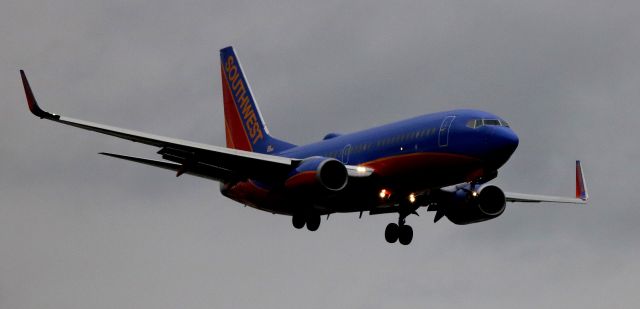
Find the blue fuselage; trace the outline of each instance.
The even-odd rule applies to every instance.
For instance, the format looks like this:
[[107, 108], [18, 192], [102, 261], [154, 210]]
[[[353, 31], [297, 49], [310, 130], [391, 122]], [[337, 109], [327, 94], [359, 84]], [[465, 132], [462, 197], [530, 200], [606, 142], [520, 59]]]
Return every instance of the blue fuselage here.
[[[487, 112], [472, 110], [455, 110], [425, 115], [361, 131], [342, 135], [330, 134], [322, 141], [292, 148], [275, 154], [280, 156], [303, 159], [315, 156], [330, 157], [349, 165], [359, 165], [373, 168], [376, 174], [375, 183], [357, 184], [351, 190], [324, 202], [329, 203], [334, 211], [356, 211], [376, 207], [379, 202], [372, 197], [382, 188], [404, 193], [419, 192], [465, 182], [472, 182], [495, 177], [497, 170], [507, 161], [518, 146], [518, 137], [503, 119]], [[247, 194], [250, 187], [256, 190], [266, 190], [255, 184], [245, 184], [238, 187], [239, 194], [229, 194], [238, 201], [264, 210], [281, 213], [288, 213], [287, 207], [280, 209], [273, 204], [284, 204], [282, 196], [269, 192], [261, 194]], [[354, 205], [354, 201], [358, 201], [361, 205]]]
[[378, 159], [415, 153], [441, 153], [463, 155], [481, 160], [490, 168], [496, 169], [503, 165], [515, 150], [518, 144], [518, 137], [512, 129], [503, 125], [484, 125], [474, 128], [467, 126], [468, 121], [479, 119], [505, 121], [490, 113], [474, 110], [455, 110], [451, 111], [425, 115], [353, 133], [332, 137], [318, 142], [297, 147], [282, 152], [277, 155], [295, 158], [305, 158], [313, 156], [333, 157], [347, 164], [353, 165], [364, 164]]

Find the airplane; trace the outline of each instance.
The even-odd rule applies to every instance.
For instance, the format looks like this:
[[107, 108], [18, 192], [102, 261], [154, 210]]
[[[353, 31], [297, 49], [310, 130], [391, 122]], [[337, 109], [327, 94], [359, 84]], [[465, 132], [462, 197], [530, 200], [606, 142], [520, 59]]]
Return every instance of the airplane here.
[[435, 213], [434, 223], [445, 217], [456, 225], [472, 224], [497, 218], [504, 213], [507, 202], [539, 203], [543, 202], [585, 204], [589, 198], [580, 160], [576, 162], [576, 197], [560, 197], [506, 192], [488, 182], [498, 177], [498, 169], [506, 163], [518, 146], [520, 139], [505, 120], [493, 114], [477, 110], [461, 109], [424, 115], [348, 134], [329, 133], [320, 141], [304, 145], [295, 145], [270, 135], [235, 51], [230, 45], [220, 50], [226, 147], [222, 147], [145, 133], [66, 117], [45, 111], [38, 104], [24, 72], [20, 71], [29, 109], [36, 117], [156, 147], [163, 161], [104, 152], [99, 154], [176, 172], [176, 177], [186, 174], [218, 181], [223, 195], [241, 204], [271, 213], [291, 216], [294, 228], [315, 231], [319, 228], [322, 216], [340, 213], [378, 214], [398, 214], [398, 222], [389, 223], [385, 230], [385, 240], [390, 243], [410, 244], [413, 238], [413, 229], [405, 220], [424, 206]]

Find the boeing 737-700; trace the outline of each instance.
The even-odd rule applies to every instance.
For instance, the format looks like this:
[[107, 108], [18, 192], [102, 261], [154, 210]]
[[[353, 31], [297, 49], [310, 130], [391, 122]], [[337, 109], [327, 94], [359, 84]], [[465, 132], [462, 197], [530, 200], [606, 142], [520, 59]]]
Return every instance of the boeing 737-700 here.
[[35, 116], [60, 123], [117, 137], [159, 148], [158, 154], [165, 160], [155, 160], [110, 153], [100, 154], [174, 171], [177, 176], [187, 174], [220, 182], [220, 190], [223, 195], [239, 203], [271, 213], [291, 216], [293, 227], [313, 231], [319, 228], [322, 216], [337, 213], [397, 214], [398, 220], [387, 225], [384, 238], [390, 243], [409, 244], [413, 238], [413, 230], [406, 222], [406, 218], [423, 207], [435, 212], [434, 223], [444, 217], [456, 224], [471, 224], [496, 218], [504, 212], [507, 202], [544, 202], [585, 204], [588, 196], [580, 162], [576, 162], [576, 197], [558, 197], [504, 192], [500, 187], [486, 184], [498, 176], [498, 171], [509, 159], [519, 144], [518, 137], [505, 120], [491, 113], [475, 110], [455, 110], [425, 115], [348, 134], [328, 134], [320, 141], [300, 146], [272, 137], [259, 110], [237, 56], [231, 46], [220, 50], [226, 142], [226, 147], [216, 146], [144, 133], [70, 118], [48, 112], [40, 108], [23, 71], [21, 75], [29, 109]]

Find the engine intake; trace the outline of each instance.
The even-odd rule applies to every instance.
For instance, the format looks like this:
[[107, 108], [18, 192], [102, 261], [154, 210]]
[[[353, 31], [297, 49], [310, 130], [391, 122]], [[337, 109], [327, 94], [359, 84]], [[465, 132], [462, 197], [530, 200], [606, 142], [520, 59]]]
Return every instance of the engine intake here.
[[484, 187], [476, 194], [467, 188], [460, 189], [454, 192], [449, 205], [447, 205], [445, 214], [449, 220], [455, 224], [462, 225], [480, 222], [496, 218], [504, 212], [506, 205], [506, 200], [504, 192], [498, 187], [493, 185]]
[[337, 160], [333, 159], [327, 159], [320, 163], [317, 169], [316, 176], [320, 184], [326, 188], [333, 191], [339, 191], [345, 188], [348, 182], [348, 173], [346, 167], [342, 163]]
[[348, 173], [346, 167], [339, 161], [333, 158], [319, 157], [312, 157], [306, 159], [294, 170], [290, 174], [288, 178], [285, 182], [285, 187], [290, 190], [313, 189], [318, 189], [335, 192], [340, 191], [346, 187], [348, 182]]

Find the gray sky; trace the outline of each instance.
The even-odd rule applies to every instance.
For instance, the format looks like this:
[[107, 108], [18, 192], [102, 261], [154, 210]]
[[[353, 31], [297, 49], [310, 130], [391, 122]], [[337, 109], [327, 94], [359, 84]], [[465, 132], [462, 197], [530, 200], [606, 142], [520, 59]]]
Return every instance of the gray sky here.
[[[5, 0], [0, 7], [0, 91], [3, 98], [0, 133], [0, 308], [363, 308], [416, 307], [539, 308], [543, 307], [630, 308], [640, 303], [640, 256], [639, 252], [640, 216], [637, 201], [640, 149], [636, 136], [640, 104], [640, 4], [636, 1], [412, 1], [324, 1], [234, 2], [197, 1], [37, 1]], [[409, 218], [416, 234], [412, 246], [388, 245], [383, 238], [385, 224], [396, 220], [396, 216], [333, 215], [316, 233], [294, 230], [288, 217], [271, 215], [238, 205], [220, 196], [217, 183], [185, 176], [96, 155], [101, 151], [150, 156], [157, 149], [35, 119], [27, 110], [17, 70], [26, 69], [40, 103], [49, 110], [76, 118], [224, 146], [218, 50], [230, 44], [236, 48], [272, 134], [295, 143], [312, 142], [331, 131], [348, 132], [424, 113], [466, 107], [487, 110], [508, 119], [520, 137], [520, 146], [495, 183], [507, 190], [543, 194], [572, 195], [575, 159], [583, 159], [592, 200], [587, 207], [551, 205], [511, 205], [499, 219], [469, 226], [456, 226], [446, 220], [433, 225], [431, 213]]]

